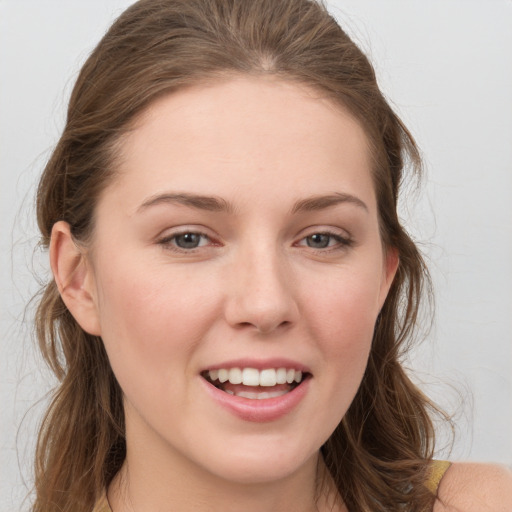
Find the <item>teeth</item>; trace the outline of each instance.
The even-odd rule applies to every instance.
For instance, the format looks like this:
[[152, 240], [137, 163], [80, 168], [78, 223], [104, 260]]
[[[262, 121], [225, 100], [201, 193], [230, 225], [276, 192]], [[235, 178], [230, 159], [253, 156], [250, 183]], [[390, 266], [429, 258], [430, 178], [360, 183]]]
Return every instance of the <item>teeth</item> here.
[[278, 397], [287, 393], [284, 389], [280, 391], [268, 392], [260, 392], [262, 393], [255, 392], [251, 392], [241, 391], [234, 394], [237, 396], [252, 399], [265, 399]]
[[260, 373], [257, 369], [251, 368], [244, 368], [242, 371], [242, 381], [244, 385], [249, 386], [259, 386], [259, 373]]
[[238, 384], [242, 383], [242, 372], [240, 368], [233, 368], [229, 370], [229, 382], [233, 384]]
[[276, 384], [276, 371], [273, 369], [265, 369], [260, 372], [260, 376], [259, 381], [260, 386], [266, 386], [268, 387], [277, 385]]
[[[219, 380], [221, 384], [228, 381], [232, 384], [242, 384], [246, 386], [258, 386], [271, 387], [277, 384], [284, 384], [301, 383], [303, 375], [301, 370], [287, 369], [282, 367], [277, 369], [269, 368], [260, 371], [254, 368], [237, 368], [209, 370], [208, 374], [211, 381]], [[258, 393], [259, 397], [263, 393]]]
[[276, 372], [276, 383], [279, 384], [284, 384], [288, 381], [286, 381], [287, 370], [284, 368], [279, 368]]

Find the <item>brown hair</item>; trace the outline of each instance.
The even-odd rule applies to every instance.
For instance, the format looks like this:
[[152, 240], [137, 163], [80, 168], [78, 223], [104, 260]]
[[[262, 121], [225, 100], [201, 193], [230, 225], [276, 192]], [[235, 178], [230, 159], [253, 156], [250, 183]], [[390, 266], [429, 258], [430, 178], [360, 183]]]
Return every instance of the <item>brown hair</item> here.
[[[93, 229], [95, 206], [99, 193], [114, 176], [116, 143], [151, 101], [182, 87], [227, 74], [271, 75], [307, 84], [347, 108], [359, 120], [368, 135], [374, 159], [373, 173], [383, 243], [398, 250], [400, 261], [398, 271], [377, 323], [369, 361], [361, 386], [345, 417], [322, 448], [322, 454], [343, 500], [351, 511], [430, 510], [434, 499], [423, 485], [433, 451], [434, 433], [429, 411], [433, 406], [408, 378], [400, 362], [412, 338], [421, 297], [430, 291], [428, 274], [418, 250], [399, 223], [396, 210], [398, 193], [405, 166], [414, 173], [420, 172], [420, 158], [414, 140], [382, 96], [371, 64], [320, 3], [308, 0], [141, 0], [126, 10], [105, 35], [82, 68], [69, 103], [66, 126], [41, 179], [37, 199], [37, 214], [44, 247], [49, 245], [52, 226], [61, 219], [69, 223], [75, 239], [85, 244]], [[36, 458], [36, 496], [33, 512], [65, 511], [88, 512], [123, 463], [125, 451], [122, 393], [112, 372], [101, 340], [83, 331], [66, 308], [53, 281], [46, 285], [37, 313], [36, 326], [41, 351], [60, 382], [41, 427]]]

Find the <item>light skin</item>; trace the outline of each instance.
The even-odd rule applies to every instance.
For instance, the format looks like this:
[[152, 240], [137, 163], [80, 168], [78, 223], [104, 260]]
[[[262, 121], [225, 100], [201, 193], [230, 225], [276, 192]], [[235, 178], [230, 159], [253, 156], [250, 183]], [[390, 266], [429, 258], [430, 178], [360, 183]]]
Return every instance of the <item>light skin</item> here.
[[[357, 391], [367, 362], [375, 321], [389, 290], [399, 261], [395, 251], [382, 248], [367, 140], [361, 126], [348, 113], [305, 86], [270, 78], [234, 77], [228, 80], [178, 91], [153, 103], [121, 142], [117, 176], [99, 198], [92, 242], [86, 249], [75, 245], [64, 222], [55, 224], [50, 252], [53, 272], [66, 305], [86, 332], [101, 336], [125, 398], [127, 459], [108, 493], [114, 511], [229, 511], [328, 510], [334, 501], [328, 478], [319, 497], [317, 478], [324, 470], [318, 451], [344, 415]], [[235, 359], [242, 366], [300, 366], [308, 377], [288, 396], [299, 396], [291, 406], [282, 407], [282, 397], [270, 416], [249, 399], [235, 399], [235, 409], [223, 405], [215, 396], [228, 394], [206, 382], [205, 370], [233, 366]], [[236, 409], [245, 400], [252, 413]], [[346, 510], [338, 501], [336, 510]]]
[[510, 512], [512, 501], [512, 471], [507, 467], [498, 465], [481, 463], [457, 463], [451, 465], [441, 482], [438, 492], [438, 498], [434, 506], [433, 512]]

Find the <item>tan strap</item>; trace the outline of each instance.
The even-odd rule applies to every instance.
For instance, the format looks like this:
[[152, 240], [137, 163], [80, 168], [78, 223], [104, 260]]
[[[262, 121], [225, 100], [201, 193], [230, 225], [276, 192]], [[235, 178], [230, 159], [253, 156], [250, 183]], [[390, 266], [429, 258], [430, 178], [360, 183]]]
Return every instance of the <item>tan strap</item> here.
[[437, 495], [439, 485], [443, 477], [448, 469], [451, 465], [451, 462], [447, 461], [432, 461], [428, 480], [425, 482], [425, 486], [429, 489], [432, 494]]
[[100, 499], [96, 504], [92, 512], [112, 512], [107, 499], [106, 493], [104, 493]]

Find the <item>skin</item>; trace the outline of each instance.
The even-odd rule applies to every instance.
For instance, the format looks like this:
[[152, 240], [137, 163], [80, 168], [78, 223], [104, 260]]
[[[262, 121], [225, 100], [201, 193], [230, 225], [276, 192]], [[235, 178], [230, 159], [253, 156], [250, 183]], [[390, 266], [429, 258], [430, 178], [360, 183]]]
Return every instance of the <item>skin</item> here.
[[[50, 251], [53, 272], [66, 305], [86, 332], [101, 336], [125, 398], [127, 459], [107, 493], [113, 511], [280, 511], [344, 510], [327, 476], [320, 490], [317, 481], [325, 474], [318, 451], [347, 411], [360, 383], [367, 361], [375, 322], [399, 264], [396, 252], [382, 247], [366, 137], [360, 125], [349, 114], [304, 86], [271, 78], [237, 77], [225, 81], [186, 89], [158, 100], [141, 116], [136, 125], [121, 141], [117, 175], [100, 197], [95, 214], [95, 231], [89, 248], [75, 246], [65, 222], [55, 224]], [[237, 358], [255, 361], [284, 357], [306, 366], [311, 374], [305, 396], [292, 410], [272, 421], [250, 422], [221, 407], [206, 391], [201, 371]], [[196, 233], [197, 248], [182, 248], [185, 233]], [[191, 194], [216, 200], [189, 199]], [[314, 246], [320, 239], [326, 246]]]
[[450, 467], [442, 480], [438, 490], [438, 495], [433, 512], [510, 512], [512, 501], [512, 471], [503, 466], [479, 463], [456, 463]]
[[[178, 510], [314, 510], [320, 448], [344, 415], [357, 390], [365, 368], [376, 318], [391, 284], [398, 261], [394, 252], [384, 253], [381, 241], [366, 136], [354, 118], [303, 86], [273, 79], [235, 78], [224, 82], [183, 90], [159, 100], [146, 111], [132, 131], [122, 141], [118, 175], [98, 201], [93, 241], [85, 258], [63, 256], [74, 251], [65, 224], [55, 227], [53, 268], [56, 275], [72, 275], [72, 281], [64, 284], [74, 316], [88, 332], [101, 336], [125, 398], [128, 454], [126, 463], [109, 494], [114, 510], [167, 510], [170, 503]], [[203, 389], [201, 370], [234, 359], [288, 358], [307, 366], [312, 374], [306, 395], [291, 412], [273, 421], [253, 422], [241, 419], [218, 405]], [[159, 197], [170, 194], [192, 194], [218, 198], [230, 206], [217, 211]], [[199, 247], [184, 251], [173, 236], [186, 232], [203, 233]], [[311, 237], [320, 232], [327, 247], [310, 247]], [[305, 201], [327, 196], [332, 199], [308, 205]]]

